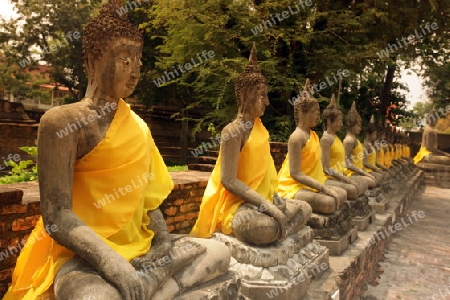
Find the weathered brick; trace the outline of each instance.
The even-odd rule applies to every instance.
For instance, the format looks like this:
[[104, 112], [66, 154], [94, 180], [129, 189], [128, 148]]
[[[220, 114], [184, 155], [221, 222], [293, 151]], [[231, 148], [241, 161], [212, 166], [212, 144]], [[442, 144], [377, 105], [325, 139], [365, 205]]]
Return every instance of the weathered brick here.
[[177, 222], [181, 222], [185, 220], [186, 220], [186, 216], [184, 214], [182, 215], [175, 216], [175, 221]]
[[0, 206], [0, 215], [21, 214], [26, 213], [27, 213], [28, 210], [27, 205], [7, 205], [5, 206]]
[[184, 199], [182, 198], [178, 198], [180, 199], [175, 199], [177, 200], [173, 201], [173, 204], [179, 206], [183, 204], [184, 203]]
[[164, 211], [164, 214], [168, 216], [173, 216], [177, 214], [178, 210], [176, 206], [172, 206], [168, 208], [167, 207]]
[[192, 220], [196, 220], [198, 215], [198, 211], [197, 213], [190, 212], [192, 213], [188, 213], [185, 217], [185, 219], [190, 221]]
[[0, 270], [0, 281], [2, 281], [7, 280], [11, 278], [13, 272], [13, 268], [8, 268], [10, 269]]
[[172, 225], [168, 225], [167, 227], [169, 232], [171, 232], [175, 230], [175, 227]]
[[30, 216], [23, 219], [17, 219], [13, 221], [12, 226], [12, 231], [28, 230], [29, 229], [34, 228], [36, 224], [40, 217], [39, 215], [34, 215], [36, 216]]
[[4, 186], [0, 186], [0, 205], [17, 205], [21, 204], [22, 199], [23, 195], [23, 191], [21, 190], [16, 189], [8, 188]]
[[190, 212], [196, 210], [198, 210], [198, 204], [196, 203], [186, 203], [188, 204], [184, 204], [180, 206], [180, 212], [184, 213], [186, 212]]
[[28, 212], [31, 213], [35, 213], [40, 214], [40, 202], [33, 202], [28, 204]]

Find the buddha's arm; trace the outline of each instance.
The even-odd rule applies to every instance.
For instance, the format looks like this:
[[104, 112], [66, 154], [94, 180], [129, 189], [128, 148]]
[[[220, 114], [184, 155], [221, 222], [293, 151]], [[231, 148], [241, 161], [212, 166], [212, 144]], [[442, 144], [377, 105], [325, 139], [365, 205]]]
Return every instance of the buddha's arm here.
[[343, 175], [342, 172], [344, 170], [334, 170], [336, 169], [330, 167], [331, 147], [334, 141], [335, 140], [331, 138], [331, 136], [326, 135], [328, 136], [323, 136], [321, 140], [320, 141], [322, 153], [322, 157], [321, 157], [324, 170], [326, 174], [346, 183], [351, 183], [351, 181], [348, 177]]
[[356, 143], [356, 138], [350, 138], [346, 137], [344, 140], [345, 158], [345, 164], [348, 169], [359, 174], [371, 177], [373, 177], [373, 176], [369, 174], [369, 173], [355, 166], [352, 162], [356, 159], [361, 159], [361, 156], [360, 158], [356, 157], [357, 158], [353, 157], [352, 153]]
[[301, 153], [303, 148], [306, 143], [306, 138], [304, 138], [299, 130], [295, 130], [293, 134], [289, 137], [288, 146], [289, 164], [290, 174], [293, 179], [309, 187], [320, 191], [324, 191], [325, 186], [313, 178], [303, 173], [301, 165], [302, 165]]
[[149, 211], [148, 214], [150, 221], [148, 229], [154, 232], [154, 236], [151, 243], [151, 247], [148, 252], [144, 255], [140, 257], [133, 259], [131, 262], [134, 267], [140, 269], [148, 263], [150, 263], [160, 258], [165, 256], [172, 248], [171, 239], [165, 220], [159, 208]]
[[[364, 167], [368, 168], [374, 171], [379, 171], [379, 169], [374, 165], [369, 163], [368, 158], [367, 152], [368, 153], [370, 151], [375, 151], [375, 149], [371, 148], [370, 144], [364, 143], [364, 150], [365, 148], [363, 162]], [[376, 156], [376, 153], [375, 154]]]
[[70, 134], [62, 138], [56, 137], [56, 132], [64, 127], [70, 119], [55, 115], [51, 110], [45, 114], [40, 123], [38, 145], [39, 153], [38, 157], [40, 194], [41, 198], [41, 211], [44, 223], [49, 226], [56, 225], [58, 230], [50, 235], [54, 240], [65, 247], [86, 260], [105, 278], [118, 287], [124, 299], [133, 299], [140, 298], [145, 293], [141, 281], [132, 276], [136, 272], [132, 265], [112, 249], [89, 227], [72, 211], [72, 198], [74, 165], [77, 157], [78, 141], [78, 132]]
[[[284, 238], [286, 233], [286, 218], [279, 208], [269, 202], [246, 184], [237, 178], [237, 174], [239, 159], [241, 148], [241, 141], [243, 138], [243, 132], [233, 129], [234, 124], [228, 124], [222, 131], [221, 137], [225, 137], [225, 133], [229, 137], [229, 132], [239, 132], [235, 135], [231, 135], [231, 138], [226, 138], [220, 139], [223, 141], [221, 145], [221, 158], [220, 162], [221, 168], [221, 183], [227, 190], [247, 203], [252, 205], [260, 211], [274, 218], [280, 226], [280, 238]], [[267, 166], [261, 166], [261, 168], [265, 168]], [[258, 153], [253, 154], [258, 156]]]
[[[268, 201], [242, 181], [237, 178], [237, 174], [239, 159], [241, 148], [241, 138], [243, 138], [242, 133], [231, 135], [231, 138], [222, 138], [221, 148], [221, 159], [220, 163], [221, 167], [221, 183], [228, 191], [248, 203], [258, 208], [262, 208], [265, 205], [269, 205]], [[228, 124], [222, 131], [222, 137], [226, 134], [230, 137], [229, 132], [240, 132], [231, 128], [232, 124]], [[267, 166], [261, 166], [261, 168], [265, 168]], [[256, 152], [255, 155], [259, 155]]]

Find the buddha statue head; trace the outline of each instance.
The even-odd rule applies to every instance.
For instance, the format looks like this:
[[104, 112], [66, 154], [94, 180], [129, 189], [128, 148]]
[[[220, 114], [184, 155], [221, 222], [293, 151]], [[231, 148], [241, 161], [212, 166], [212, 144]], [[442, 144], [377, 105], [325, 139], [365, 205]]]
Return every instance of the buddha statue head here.
[[361, 124], [362, 120], [356, 108], [356, 102], [354, 101], [349, 112], [346, 117], [346, 122], [347, 130], [352, 133], [356, 135], [360, 133], [361, 129]]
[[267, 80], [262, 74], [257, 62], [256, 47], [254, 42], [252, 48], [249, 58], [249, 62], [244, 71], [238, 77], [235, 84], [235, 92], [238, 108], [238, 116], [246, 116], [253, 121], [254, 118], [261, 117], [264, 113], [265, 107], [269, 105]]
[[312, 88], [309, 79], [306, 79], [306, 82], [302, 92], [294, 101], [294, 116], [297, 127], [301, 123], [305, 125], [305, 127], [315, 127], [319, 119], [319, 113], [320, 113], [318, 100], [312, 96], [311, 92]]
[[323, 120], [325, 127], [326, 130], [330, 130], [334, 133], [339, 132], [341, 129], [343, 124], [342, 119], [342, 112], [340, 111], [334, 94], [333, 93], [331, 99], [330, 103], [323, 112]]
[[426, 114], [426, 124], [431, 127], [434, 128], [437, 124], [439, 118], [434, 106], [433, 106], [431, 110]]
[[132, 93], [139, 79], [140, 73], [140, 60], [142, 52], [143, 42], [142, 35], [137, 28], [130, 23], [126, 14], [119, 15], [117, 12], [123, 4], [123, 0], [110, 0], [108, 3], [104, 4], [100, 11], [99, 15], [92, 19], [87, 25], [84, 30], [83, 39], [83, 51], [85, 67], [88, 80], [88, 86], [86, 97], [91, 97], [95, 93], [116, 98], [127, 97]]
[[366, 128], [365, 132], [366, 138], [369, 142], [374, 142], [377, 138], [377, 128], [375, 124], [375, 120], [374, 115], [372, 115], [369, 123]]

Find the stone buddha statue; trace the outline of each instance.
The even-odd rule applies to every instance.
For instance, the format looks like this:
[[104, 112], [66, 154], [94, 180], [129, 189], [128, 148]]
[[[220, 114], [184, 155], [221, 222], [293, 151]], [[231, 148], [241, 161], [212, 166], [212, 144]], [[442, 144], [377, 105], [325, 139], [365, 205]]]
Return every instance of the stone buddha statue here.
[[438, 138], [437, 134], [436, 127], [438, 120], [436, 112], [434, 108], [426, 115], [426, 125], [422, 137], [421, 147], [420, 149], [414, 158], [414, 165], [422, 161], [424, 162], [440, 164], [450, 164], [450, 153], [445, 152], [439, 149], [438, 148]]
[[319, 105], [318, 100], [312, 97], [309, 79], [307, 79], [303, 92], [294, 102], [294, 112], [295, 120], [297, 125], [295, 130], [291, 135], [288, 142], [288, 153], [279, 173], [279, 183], [276, 191], [283, 197], [298, 199], [302, 199], [310, 204], [315, 213], [330, 214], [340, 208], [343, 203], [347, 200], [347, 192], [342, 188], [330, 184], [331, 180], [326, 177], [322, 163], [322, 152], [319, 139], [316, 133], [309, 128], [316, 126], [319, 118]]
[[370, 174], [364, 170], [363, 159], [364, 161], [364, 148], [362, 144], [356, 137], [360, 132], [362, 127], [362, 120], [359, 114], [356, 109], [356, 104], [354, 101], [346, 118], [347, 132], [346, 136], [343, 141], [345, 150], [346, 161], [346, 175], [352, 178], [357, 177], [361, 180], [365, 181], [371, 189], [372, 188], [376, 187], [378, 183], [376, 177]]
[[388, 168], [387, 160], [388, 160], [387, 156], [389, 155], [387, 147], [386, 134], [385, 126], [384, 128], [382, 125], [378, 124], [376, 128], [377, 138], [375, 142], [376, 146], [375, 148], [376, 152], [376, 157], [375, 166], [379, 168], [380, 169], [382, 174], [384, 174], [384, 180], [387, 180], [391, 178], [394, 174], [392, 170]]
[[221, 133], [221, 144], [218, 159], [210, 178], [203, 197], [197, 222], [192, 230], [191, 235], [208, 238], [213, 236], [216, 231], [228, 235], [232, 235], [241, 241], [252, 245], [267, 246], [282, 240], [286, 237], [302, 228], [311, 215], [311, 207], [304, 201], [290, 199], [286, 201], [280, 198], [274, 193], [278, 182], [275, 166], [270, 151], [269, 134], [259, 118], [264, 114], [265, 107], [269, 105], [267, 81], [261, 73], [257, 63], [256, 48], [253, 44], [247, 68], [236, 80], [235, 88], [238, 110], [236, 118], [230, 123], [224, 127]]
[[[363, 145], [364, 149], [364, 157], [363, 162], [364, 170], [369, 173], [376, 178], [377, 182], [381, 182], [385, 176], [381, 173], [381, 169], [376, 165], [377, 158], [377, 154], [376, 147], [372, 145], [377, 139], [377, 128], [376, 128], [374, 116], [372, 115], [369, 123], [366, 128], [365, 133], [365, 137]], [[378, 144], [377, 147], [381, 147]]]
[[[173, 183], [146, 123], [134, 113], [123, 99], [131, 94], [139, 80], [143, 40], [139, 31], [127, 19], [126, 14], [119, 16], [116, 11], [123, 5], [122, 1], [112, 0], [103, 6], [99, 14], [86, 26], [83, 39], [83, 48], [88, 85], [85, 98], [77, 103], [57, 107], [50, 110], [42, 117], [39, 129], [38, 148], [39, 180], [42, 215], [18, 259], [11, 286], [4, 299], [10, 300], [15, 299], [108, 299], [112, 300], [171, 299], [192, 287], [211, 280], [228, 271], [230, 255], [227, 246], [215, 241], [170, 235], [159, 207], [173, 188]], [[56, 133], [69, 128], [71, 132], [60, 138]]]
[[325, 127], [325, 131], [320, 141], [322, 153], [322, 163], [324, 171], [328, 178], [328, 183], [332, 185], [337, 186], [346, 190], [348, 199], [355, 199], [359, 196], [365, 193], [368, 187], [366, 182], [361, 180], [357, 177], [352, 178], [348, 177], [344, 174], [345, 166], [345, 150], [342, 142], [336, 134], [341, 130], [343, 124], [342, 119], [342, 113], [339, 109], [334, 94], [333, 94], [330, 103], [323, 112], [323, 120]]

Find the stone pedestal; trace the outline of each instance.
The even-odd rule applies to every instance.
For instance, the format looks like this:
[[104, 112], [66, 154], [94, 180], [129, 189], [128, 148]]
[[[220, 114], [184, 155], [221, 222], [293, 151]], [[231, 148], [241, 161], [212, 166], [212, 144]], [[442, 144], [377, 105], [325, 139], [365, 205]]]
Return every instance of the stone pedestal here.
[[330, 255], [339, 255], [347, 249], [348, 245], [354, 242], [357, 238], [357, 228], [351, 220], [350, 211], [350, 205], [346, 202], [337, 210], [331, 214], [321, 214], [313, 213], [307, 223], [313, 230], [315, 238], [320, 244], [327, 247], [330, 251]]
[[197, 288], [189, 291], [173, 299], [176, 300], [212, 300], [210, 299], [219, 300], [247, 300], [247, 298], [240, 293], [241, 282], [236, 273], [229, 271], [228, 273], [220, 277]]
[[383, 195], [382, 191], [382, 187], [375, 187], [377, 188], [372, 188], [367, 191], [366, 194], [369, 200], [369, 204], [375, 212], [380, 214], [384, 213], [389, 206], [388, 203], [389, 202], [387, 198]]
[[375, 212], [369, 204], [368, 201], [368, 197], [363, 195], [352, 201], [347, 201], [350, 207], [350, 214], [352, 222], [356, 225], [359, 231], [364, 231], [368, 226], [370, 224], [375, 220]]
[[283, 241], [272, 246], [264, 247], [258, 247], [249, 245], [240, 241], [233, 237], [218, 233], [214, 234], [214, 239], [225, 243], [229, 248], [232, 255], [230, 266], [230, 270], [235, 272], [241, 280], [241, 293], [250, 299], [264, 299], [268, 298], [280, 300], [301, 299], [307, 292], [311, 278], [320, 278], [323, 272], [327, 270], [329, 265], [328, 249], [313, 240], [313, 230], [309, 227], [305, 225], [299, 232], [288, 237]]

